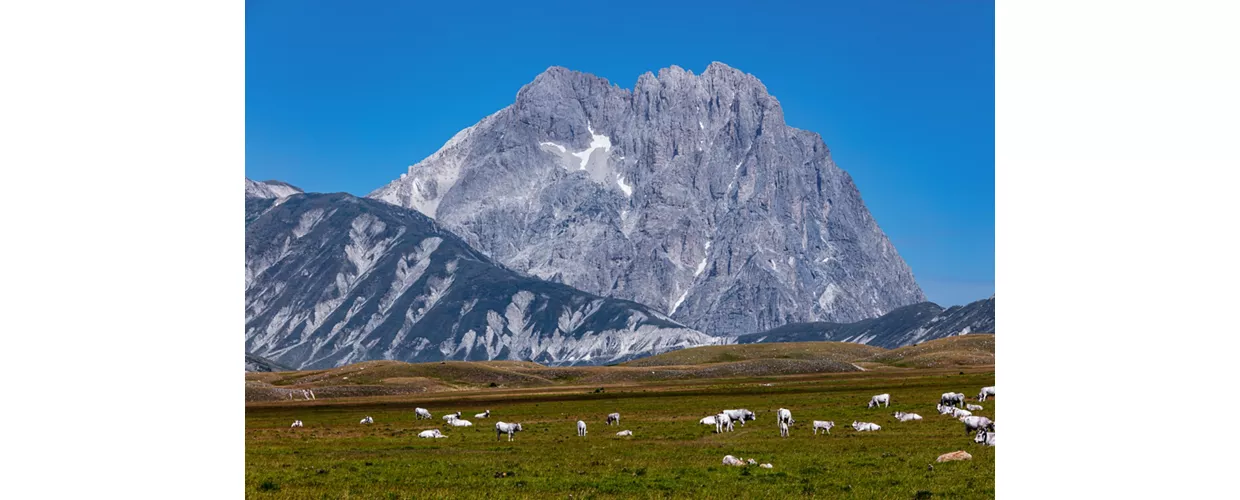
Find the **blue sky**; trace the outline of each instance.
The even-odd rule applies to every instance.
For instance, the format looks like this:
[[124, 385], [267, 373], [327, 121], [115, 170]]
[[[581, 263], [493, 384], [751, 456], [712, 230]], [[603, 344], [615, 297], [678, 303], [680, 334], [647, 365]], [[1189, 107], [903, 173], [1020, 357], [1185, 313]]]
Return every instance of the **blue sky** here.
[[519, 88], [549, 66], [558, 65], [598, 75], [630, 89], [640, 74], [675, 64], [697, 73], [716, 60], [758, 76], [783, 106], [789, 125], [821, 133], [838, 165], [853, 176], [866, 204], [909, 265], [929, 299], [946, 306], [984, 298], [994, 293], [994, 3], [979, 1], [797, 2], [622, 2], [494, 2], [248, 1], [246, 5], [246, 176], [256, 180], [279, 179], [311, 191], [342, 191], [363, 195], [399, 176], [407, 167], [437, 150], [451, 135], [512, 102]]

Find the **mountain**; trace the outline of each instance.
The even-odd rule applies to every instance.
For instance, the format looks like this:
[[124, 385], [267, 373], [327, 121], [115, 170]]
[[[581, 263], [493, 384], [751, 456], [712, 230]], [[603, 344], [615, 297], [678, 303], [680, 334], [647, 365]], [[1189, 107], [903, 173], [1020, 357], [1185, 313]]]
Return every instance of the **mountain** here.
[[245, 354], [245, 372], [268, 372], [287, 371], [292, 369], [262, 357], [250, 354]]
[[280, 198], [304, 192], [301, 189], [286, 183], [279, 181], [272, 180], [266, 181], [255, 181], [245, 178], [245, 194], [246, 198]]
[[739, 344], [781, 342], [826, 341], [850, 342], [886, 348], [896, 348], [941, 338], [971, 333], [995, 333], [994, 296], [962, 306], [954, 306], [946, 310], [934, 303], [925, 302], [900, 308], [880, 317], [847, 324], [816, 322], [791, 324], [765, 331], [736, 337], [735, 342]]
[[468, 244], [511, 269], [594, 293], [644, 303], [685, 325], [715, 335], [732, 335], [807, 321], [854, 322], [926, 300], [913, 275], [866, 208], [851, 177], [834, 163], [820, 135], [786, 126], [780, 104], [756, 77], [714, 62], [699, 76], [675, 66], [641, 76], [630, 91], [598, 77], [553, 66], [518, 91], [515, 102], [455, 135], [441, 149], [368, 197], [421, 211], [463, 238]]
[[688, 328], [639, 303], [596, 296], [564, 285], [532, 278], [500, 266], [421, 213], [381, 202], [340, 193], [332, 194], [298, 194], [281, 198], [246, 197], [246, 352], [298, 369], [327, 368], [364, 360], [385, 359], [411, 361], [519, 359], [557, 365], [610, 363], [684, 347], [727, 342]]

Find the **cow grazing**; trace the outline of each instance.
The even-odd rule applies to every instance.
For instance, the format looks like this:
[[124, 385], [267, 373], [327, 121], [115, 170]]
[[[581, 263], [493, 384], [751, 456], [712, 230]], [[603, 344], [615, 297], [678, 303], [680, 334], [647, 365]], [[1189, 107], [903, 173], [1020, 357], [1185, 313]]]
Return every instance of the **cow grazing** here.
[[415, 408], [415, 420], [426, 419], [431, 419], [432, 417], [431, 413], [426, 409], [418, 407], [420, 408]]
[[444, 435], [437, 429], [431, 429], [420, 432], [418, 435], [419, 438], [447, 438], [448, 436]]
[[577, 435], [580, 437], [585, 437], [587, 433], [587, 427], [585, 422], [580, 419], [577, 423]]
[[373, 424], [373, 420], [371, 416], [367, 416], [360, 420], [361, 425], [362, 424]]
[[881, 427], [874, 423], [862, 422], [858, 422], [854, 421], [851, 426], [857, 431], [877, 431], [881, 429]]
[[986, 401], [988, 397], [992, 397], [995, 396], [995, 386], [991, 386], [987, 387], [983, 387], [980, 391], [977, 399], [980, 401]]
[[476, 414], [474, 418], [481, 419], [489, 418], [490, 414], [490, 410], [486, 410], [485, 412]]
[[513, 434], [516, 432], [522, 431], [522, 427], [520, 423], [506, 423], [501, 421], [496, 423], [497, 441], [504, 434], [508, 434], [508, 440], [513, 441]]
[[298, 428], [303, 427], [303, 423], [299, 420], [295, 420], [290, 427], [294, 428]]
[[970, 404], [966, 404], [966, 409], [970, 411], [978, 411], [985, 410], [983, 409], [985, 408], [980, 405]]
[[458, 427], [468, 427], [473, 426], [472, 422], [463, 419], [455, 418], [457, 419], [452, 419], [447, 422], [447, 425]]
[[620, 421], [620, 415], [617, 411], [617, 413], [612, 413], [607, 416], [606, 421], [606, 425], [610, 425], [614, 424], [619, 425]]
[[794, 424], [795, 422], [789, 409], [779, 408], [777, 414], [777, 421], [780, 423], [786, 423], [790, 425]]
[[726, 413], [720, 413], [715, 415], [716, 429], [716, 433], [729, 432], [733, 432], [733, 423], [731, 418]]
[[756, 417], [752, 411], [745, 409], [737, 409], [733, 410], [723, 410], [722, 413], [727, 414], [732, 420], [740, 422], [744, 427], [746, 420], [754, 420]]
[[624, 437], [626, 436], [630, 437], [634, 435], [633, 434], [631, 430], [624, 430], [619, 432], [618, 433], [617, 431], [616, 436], [620, 437]]
[[950, 392], [942, 394], [939, 404], [946, 406], [951, 406], [962, 407], [965, 403], [965, 397], [963, 393], [957, 393]]
[[812, 424], [814, 435], [817, 435], [819, 429], [823, 430], [826, 434], [830, 434], [830, 429], [835, 425], [833, 421], [823, 421], [813, 420]]
[[974, 439], [976, 443], [986, 446], [995, 446], [995, 432], [984, 429], [979, 429]]
[[867, 408], [873, 408], [882, 405], [885, 407], [889, 407], [890, 398], [890, 394], [885, 393], [873, 396], [867, 405]]
[[902, 422], [906, 422], [916, 420], [922, 420], [921, 416], [914, 413], [896, 412], [893, 415], [898, 421]]
[[982, 429], [993, 431], [994, 429], [994, 423], [989, 418], [982, 416], [965, 416], [958, 419], [964, 423], [966, 434], [970, 434], [975, 431]]
[[448, 421], [456, 419], [460, 417], [462, 413], [459, 411], [457, 412], [452, 414], [448, 414], [443, 416], [442, 419]]

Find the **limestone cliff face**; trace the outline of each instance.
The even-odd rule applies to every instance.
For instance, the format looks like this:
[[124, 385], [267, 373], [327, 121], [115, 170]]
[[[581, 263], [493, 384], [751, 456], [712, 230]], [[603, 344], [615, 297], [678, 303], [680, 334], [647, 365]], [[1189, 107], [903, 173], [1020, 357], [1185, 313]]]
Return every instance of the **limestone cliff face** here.
[[842, 323], [877, 317], [897, 308], [926, 301], [911, 272], [871, 216], [849, 175], [835, 165], [820, 135], [786, 126], [780, 105], [756, 77], [715, 62], [699, 75], [674, 67], [643, 75], [631, 91], [594, 76], [553, 66], [519, 91], [515, 102], [453, 137], [441, 150], [409, 168], [400, 178], [368, 195], [372, 198], [420, 211], [463, 238], [470, 246], [509, 268], [596, 294], [643, 303], [684, 325], [714, 335], [739, 335], [799, 322], [826, 321]]

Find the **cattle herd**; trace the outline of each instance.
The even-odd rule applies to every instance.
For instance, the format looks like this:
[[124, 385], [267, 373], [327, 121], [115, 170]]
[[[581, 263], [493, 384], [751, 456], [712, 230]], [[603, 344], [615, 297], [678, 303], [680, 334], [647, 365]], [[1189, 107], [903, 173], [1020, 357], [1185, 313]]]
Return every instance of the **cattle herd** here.
[[[988, 446], [995, 446], [995, 423], [987, 417], [972, 415], [972, 411], [982, 410], [983, 406], [966, 403], [965, 394], [949, 392], [942, 395], [937, 406], [939, 414], [953, 417], [963, 423], [966, 435], [973, 435], [976, 443]], [[700, 424], [714, 426], [716, 433], [732, 432], [737, 421], [744, 427], [745, 422], [756, 420], [756, 414], [748, 409], [728, 409], [699, 420]], [[790, 410], [780, 407], [776, 413], [776, 420], [781, 437], [790, 437], [790, 426], [796, 423]], [[511, 442], [516, 432], [522, 431], [522, 424], [499, 421], [494, 425], [498, 441], [506, 434]], [[468, 427], [474, 425], [470, 421], [461, 419], [462, 411], [443, 415], [446, 425], [457, 427]], [[890, 407], [891, 395], [885, 393], [873, 396], [867, 404], [867, 408]], [[820, 430], [828, 436], [835, 425], [833, 421], [812, 420], [813, 435], [818, 435]], [[881, 426], [875, 423], [853, 421], [852, 428], [858, 432], [873, 432], [881, 430]], [[899, 423], [922, 420], [921, 415], [897, 411], [892, 415]], [[995, 395], [995, 386], [983, 387], [976, 398], [980, 403]], [[419, 432], [419, 438], [447, 438], [438, 428]], [[415, 420], [432, 419], [430, 411], [424, 408], [415, 408]], [[605, 419], [606, 425], [620, 425], [620, 413], [609, 413]], [[577, 437], [587, 437], [587, 423], [580, 419], [577, 423]], [[491, 410], [474, 415], [476, 419], [490, 418]], [[620, 437], [630, 437], [634, 434], [628, 429], [615, 434]], [[360, 424], [374, 424], [373, 418], [367, 416], [361, 420]], [[296, 420], [291, 427], [297, 428], [305, 426], [301, 420]]]

